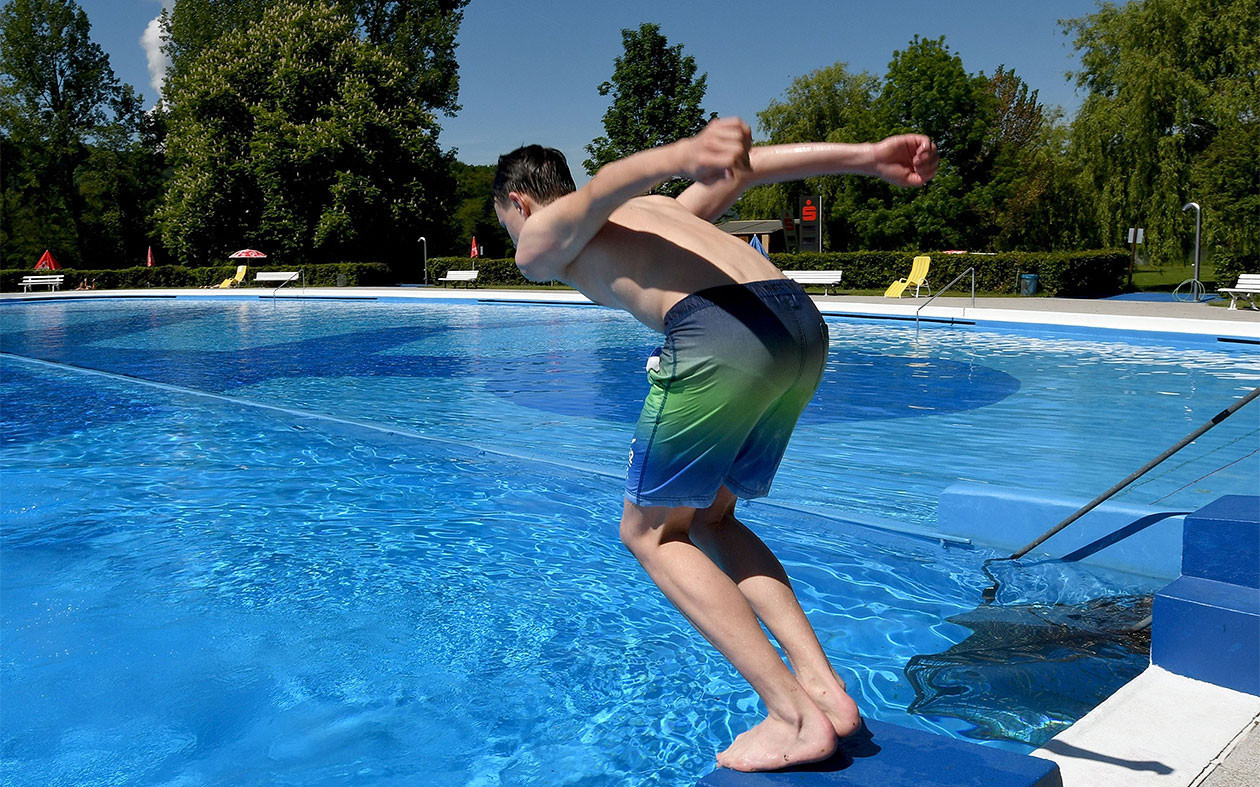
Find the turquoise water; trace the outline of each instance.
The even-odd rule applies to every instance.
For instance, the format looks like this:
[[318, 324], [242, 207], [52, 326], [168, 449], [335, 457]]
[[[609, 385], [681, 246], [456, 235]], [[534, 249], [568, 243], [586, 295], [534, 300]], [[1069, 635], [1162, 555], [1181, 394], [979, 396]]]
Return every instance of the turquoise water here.
[[[176, 301], [57, 303], [0, 307], [0, 481], [3, 770], [10, 784], [689, 784], [711, 768], [712, 754], [760, 717], [755, 695], [661, 597], [616, 540], [622, 466], [654, 336], [622, 316], [598, 309], [478, 305]], [[1260, 354], [1205, 344], [1123, 343], [966, 329], [924, 329], [836, 320], [824, 389], [803, 420], [770, 500], [930, 527], [939, 490], [959, 479], [1092, 496], [1199, 424], [1260, 378]], [[889, 534], [755, 503], [741, 514], [780, 554], [827, 649], [870, 717], [959, 736], [970, 732], [962, 721], [907, 715], [914, 694], [902, 671], [912, 655], [944, 651], [969, 632], [943, 619], [975, 608], [985, 579], [977, 567], [991, 553]], [[1194, 507], [1220, 494], [1255, 491], [1257, 421], [1241, 416], [1225, 423], [1128, 493], [1130, 501]], [[1058, 593], [1075, 598], [1153, 589], [1149, 579], [1080, 571]], [[1012, 740], [1038, 739], [1071, 721], [1060, 710], [1004, 721]], [[1116, 662], [1109, 673], [1121, 683], [1136, 665]]]

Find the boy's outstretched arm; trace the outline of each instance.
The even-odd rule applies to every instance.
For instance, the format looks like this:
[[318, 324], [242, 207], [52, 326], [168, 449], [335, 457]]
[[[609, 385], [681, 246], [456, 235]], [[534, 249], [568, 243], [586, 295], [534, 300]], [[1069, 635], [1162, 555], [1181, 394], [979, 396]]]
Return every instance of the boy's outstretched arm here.
[[[558, 277], [604, 225], [614, 210], [628, 200], [642, 194], [671, 176], [682, 175], [702, 184], [714, 184], [737, 177], [737, 173], [748, 168], [748, 152], [751, 145], [751, 130], [739, 118], [723, 118], [711, 122], [696, 136], [637, 153], [602, 167], [585, 186], [546, 205], [533, 205], [532, 201], [516, 242], [516, 264], [532, 280], [543, 280]], [[511, 191], [508, 195], [514, 209], [521, 209], [528, 200]]]
[[935, 175], [940, 160], [934, 144], [926, 135], [906, 134], [887, 138], [877, 143], [862, 144], [834, 143], [784, 144], [753, 147], [750, 152], [750, 167], [731, 178], [711, 183], [697, 182], [680, 194], [677, 200], [698, 216], [711, 221], [719, 217], [751, 186], [832, 174], [863, 174], [879, 177], [897, 186], [922, 186]]

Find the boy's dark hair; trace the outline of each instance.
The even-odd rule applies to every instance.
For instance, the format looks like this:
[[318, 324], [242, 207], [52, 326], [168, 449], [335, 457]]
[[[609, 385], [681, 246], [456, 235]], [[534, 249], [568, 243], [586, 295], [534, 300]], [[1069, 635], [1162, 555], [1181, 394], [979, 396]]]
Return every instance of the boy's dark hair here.
[[514, 191], [530, 196], [541, 204], [546, 204], [577, 189], [564, 156], [559, 150], [529, 144], [500, 157], [492, 187], [493, 199], [500, 204], [508, 204], [508, 193]]

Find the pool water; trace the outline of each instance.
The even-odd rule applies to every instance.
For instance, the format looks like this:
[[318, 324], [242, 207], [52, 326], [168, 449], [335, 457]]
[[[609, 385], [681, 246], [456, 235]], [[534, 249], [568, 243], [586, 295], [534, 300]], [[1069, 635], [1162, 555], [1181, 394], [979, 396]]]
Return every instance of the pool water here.
[[[641, 366], [656, 337], [621, 315], [593, 308], [481, 305], [183, 301], [55, 303], [0, 308], [0, 443], [2, 767], [6, 784], [690, 784], [712, 767], [712, 754], [761, 717], [756, 697], [738, 675], [672, 610], [617, 541], [622, 461], [645, 385]], [[1243, 350], [932, 328], [916, 344], [911, 327], [836, 320], [828, 373], [789, 450], [770, 501], [929, 528], [940, 489], [961, 479], [1092, 496], [1204, 421], [1260, 378], [1260, 355]], [[828, 651], [869, 717], [964, 736], [975, 729], [955, 718], [909, 715], [914, 693], [903, 672], [911, 656], [945, 651], [971, 632], [946, 620], [976, 607], [988, 552], [893, 534], [756, 502], [741, 514], [780, 555]], [[1257, 476], [1255, 419], [1228, 420], [1128, 494], [1131, 501], [1196, 507], [1221, 494], [1252, 491]], [[1159, 581], [1076, 568], [1052, 601], [1151, 591]], [[1061, 710], [1001, 720], [1010, 742], [1042, 740], [1076, 717]], [[1082, 713], [1142, 667], [1117, 660], [1075, 711]]]

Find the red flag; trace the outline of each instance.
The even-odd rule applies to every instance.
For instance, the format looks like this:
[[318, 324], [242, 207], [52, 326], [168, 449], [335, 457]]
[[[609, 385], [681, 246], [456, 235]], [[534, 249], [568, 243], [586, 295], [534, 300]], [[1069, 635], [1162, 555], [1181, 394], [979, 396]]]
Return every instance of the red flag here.
[[151, 246], [149, 246], [147, 254], [147, 267], [154, 267], [154, 257]]
[[48, 249], [43, 254], [39, 259], [35, 267], [36, 270], [51, 270], [60, 269], [61, 267]]
[[472, 239], [471, 245], [470, 258], [478, 258], [480, 254], [475, 235]]

